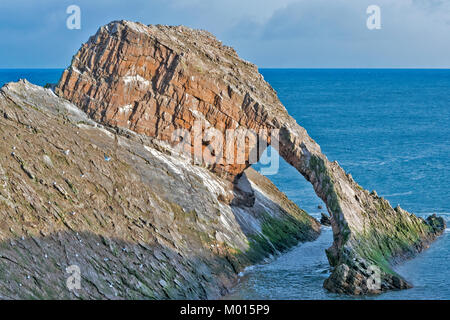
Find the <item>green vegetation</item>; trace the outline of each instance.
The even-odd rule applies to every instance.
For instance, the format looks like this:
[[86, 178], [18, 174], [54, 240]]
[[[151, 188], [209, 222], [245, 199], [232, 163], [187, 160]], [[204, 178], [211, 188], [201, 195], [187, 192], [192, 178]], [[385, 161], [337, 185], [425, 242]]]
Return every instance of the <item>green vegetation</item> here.
[[302, 211], [306, 216], [300, 215], [295, 217], [290, 215], [285, 215], [284, 217], [280, 218], [273, 217], [266, 213], [263, 213], [262, 222], [261, 233], [249, 236], [249, 248], [244, 254], [238, 250], [236, 255], [239, 260], [246, 260], [252, 263], [256, 263], [260, 262], [269, 255], [273, 255], [279, 252], [284, 252], [299, 243], [297, 242], [310, 240], [314, 237], [311, 232], [311, 221], [303, 211]]

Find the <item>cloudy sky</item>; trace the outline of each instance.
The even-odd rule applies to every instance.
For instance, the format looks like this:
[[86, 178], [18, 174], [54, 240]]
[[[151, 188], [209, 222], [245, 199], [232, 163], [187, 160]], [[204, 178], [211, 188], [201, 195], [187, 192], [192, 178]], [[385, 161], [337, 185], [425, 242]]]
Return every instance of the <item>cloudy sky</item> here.
[[[85, 41], [102, 25], [114, 20], [126, 19], [149, 24], [185, 25], [210, 31], [226, 44], [233, 46], [242, 57], [255, 63], [260, 67], [341, 67], [450, 68], [450, 0], [231, 0], [64, 0], [1, 0], [0, 5], [0, 68], [64, 68], [69, 64], [72, 56]], [[73, 3], [81, 8], [81, 30], [69, 30], [66, 26], [66, 8]], [[378, 5], [381, 9], [381, 30], [370, 30], [365, 26], [368, 15], [365, 11], [369, 5]]]

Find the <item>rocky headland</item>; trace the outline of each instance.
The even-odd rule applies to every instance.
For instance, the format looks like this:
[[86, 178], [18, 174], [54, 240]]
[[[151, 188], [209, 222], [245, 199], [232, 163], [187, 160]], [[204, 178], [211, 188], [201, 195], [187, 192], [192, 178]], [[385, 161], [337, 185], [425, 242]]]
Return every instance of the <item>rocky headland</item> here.
[[[216, 298], [228, 292], [243, 268], [284, 251], [301, 241], [315, 240], [320, 232], [320, 224], [288, 199], [267, 179], [250, 168], [253, 149], [257, 149], [256, 159], [262, 155], [257, 146], [271, 144], [279, 154], [312, 184], [316, 193], [326, 204], [335, 242], [326, 252], [333, 272], [323, 285], [333, 292], [352, 294], [371, 294], [393, 289], [410, 288], [410, 284], [391, 269], [393, 263], [413, 256], [428, 246], [446, 228], [443, 219], [434, 215], [425, 220], [407, 212], [359, 186], [337, 163], [328, 161], [319, 146], [287, 112], [274, 91], [259, 73], [256, 66], [239, 58], [233, 49], [224, 45], [207, 32], [184, 27], [152, 26], [126, 21], [116, 21], [102, 27], [83, 45], [53, 91], [22, 81], [4, 86], [0, 92], [0, 211], [2, 215], [0, 258], [0, 296], [6, 298]], [[211, 151], [211, 140], [201, 138], [201, 155], [205, 157], [199, 161], [194, 137], [180, 149], [176, 132], [192, 132], [198, 122], [202, 131], [213, 128], [227, 138], [228, 129], [258, 132], [256, 139], [246, 139], [250, 147], [242, 149], [244, 162], [208, 161], [218, 155]], [[71, 265], [80, 265], [83, 285], [79, 290], [67, 290], [65, 268]], [[232, 152], [235, 156], [242, 151], [236, 147]]]
[[[170, 146], [160, 141], [128, 131], [119, 131], [95, 123], [74, 105], [56, 95], [50, 90], [22, 81], [5, 85], [0, 92], [0, 211], [2, 215], [0, 230], [0, 298], [93, 299], [157, 299], [180, 298], [213, 299], [227, 293], [237, 279], [237, 273], [246, 266], [263, 261], [302, 241], [314, 240], [320, 233], [319, 223], [290, 201], [267, 179], [250, 168], [240, 177], [241, 191], [232, 183], [175, 154]], [[82, 278], [80, 290], [68, 290], [66, 268], [73, 265], [79, 266]], [[229, 203], [230, 198], [243, 200]], [[245, 204], [247, 199], [252, 199], [252, 205]]]

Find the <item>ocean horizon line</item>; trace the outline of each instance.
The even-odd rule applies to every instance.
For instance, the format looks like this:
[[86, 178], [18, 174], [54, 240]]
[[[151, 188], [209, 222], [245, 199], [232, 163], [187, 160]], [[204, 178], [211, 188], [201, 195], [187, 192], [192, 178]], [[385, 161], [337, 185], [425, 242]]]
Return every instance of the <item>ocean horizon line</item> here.
[[[264, 70], [450, 70], [450, 67], [258, 67], [259, 69]], [[0, 70], [61, 70], [65, 70], [65, 67], [33, 67], [29, 68], [25, 67], [0, 67]]]

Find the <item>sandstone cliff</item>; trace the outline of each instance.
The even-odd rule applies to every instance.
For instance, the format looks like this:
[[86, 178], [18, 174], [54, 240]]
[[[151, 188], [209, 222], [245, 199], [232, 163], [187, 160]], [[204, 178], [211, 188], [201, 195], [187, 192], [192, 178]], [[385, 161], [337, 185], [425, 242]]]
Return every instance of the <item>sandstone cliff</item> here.
[[[217, 298], [226, 293], [237, 280], [237, 274], [246, 266], [260, 262], [302, 241], [313, 240], [319, 235], [320, 225], [277, 190], [269, 180], [249, 168], [239, 179], [240, 189], [231, 183], [175, 154], [168, 144], [131, 131], [110, 129], [96, 123], [70, 102], [58, 97], [50, 90], [22, 81], [5, 85], [0, 92], [0, 299], [163, 299], [174, 298], [205, 299]], [[69, 290], [65, 283], [71, 274], [65, 271], [69, 266], [79, 266], [81, 274], [81, 289]], [[240, 200], [229, 204], [229, 198]]]
[[[276, 93], [258, 72], [257, 67], [240, 59], [233, 49], [222, 44], [207, 32], [181, 27], [151, 26], [125, 21], [117, 21], [104, 26], [84, 45], [74, 57], [71, 65], [64, 73], [56, 89], [58, 95], [67, 99], [79, 107], [95, 120], [110, 126], [129, 130], [173, 144], [173, 133], [180, 128], [192, 131], [196, 120], [201, 120], [205, 127], [213, 127], [224, 134], [230, 129], [245, 128], [255, 132], [280, 130], [276, 138], [264, 135], [249, 141], [250, 149], [244, 149], [246, 163], [204, 163], [209, 169], [235, 183], [250, 164], [251, 152], [263, 139], [275, 146], [282, 157], [299, 171], [313, 186], [316, 193], [326, 204], [330, 214], [334, 237], [334, 243], [327, 253], [333, 272], [331, 276], [325, 283], [325, 287], [336, 292], [357, 294], [374, 293], [386, 290], [406, 288], [410, 286], [406, 281], [392, 271], [391, 264], [398, 258], [411, 256], [424, 248], [438, 235], [444, 231], [444, 221], [434, 216], [426, 221], [398, 208], [393, 209], [387, 201], [363, 189], [335, 162], [330, 162], [307, 132], [290, 117], [278, 99]], [[381, 287], [370, 285], [374, 270], [381, 270]], [[188, 144], [186, 149], [193, 154], [193, 146]], [[209, 147], [207, 143], [201, 148]]]

